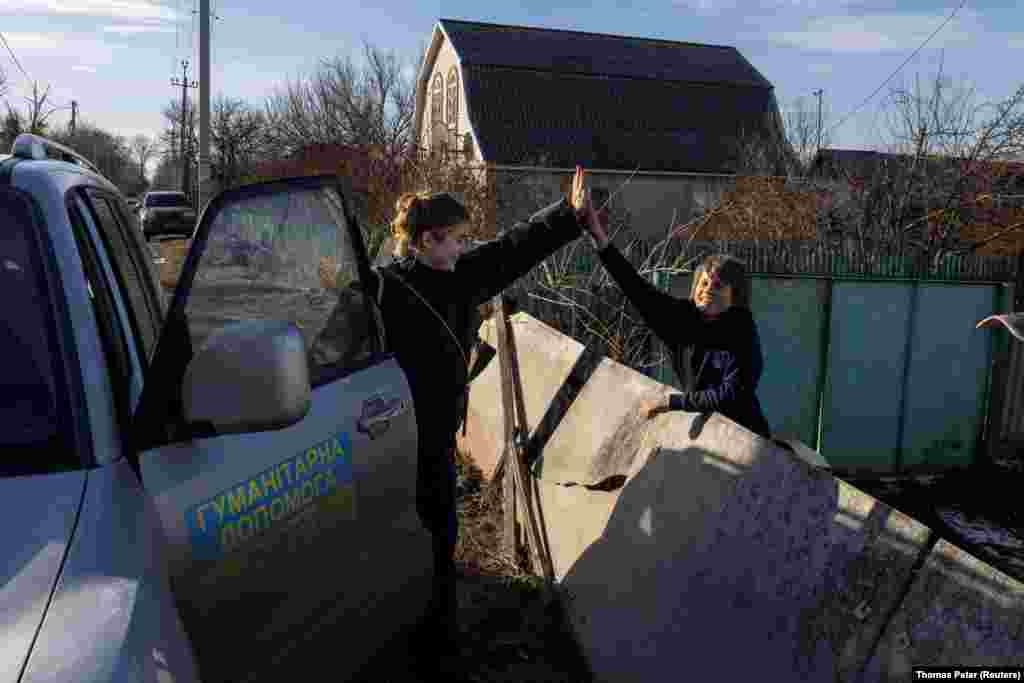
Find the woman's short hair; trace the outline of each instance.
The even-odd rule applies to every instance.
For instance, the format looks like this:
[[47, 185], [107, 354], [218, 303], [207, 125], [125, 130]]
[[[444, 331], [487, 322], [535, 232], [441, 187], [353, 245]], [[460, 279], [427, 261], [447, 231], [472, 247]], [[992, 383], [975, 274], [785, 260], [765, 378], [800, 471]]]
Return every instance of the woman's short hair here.
[[736, 258], [726, 254], [714, 254], [706, 257], [694, 274], [690, 294], [691, 300], [695, 297], [697, 285], [702, 273], [706, 272], [710, 275], [717, 273], [722, 285], [731, 287], [733, 295], [732, 300], [733, 305], [750, 308], [750, 287], [749, 278], [744, 264]]
[[391, 226], [395, 244], [395, 255], [402, 258], [408, 253], [410, 246], [417, 243], [426, 232], [446, 229], [469, 220], [469, 215], [464, 205], [448, 192], [433, 193], [421, 192], [419, 193], [406, 193], [400, 196], [396, 203], [396, 214]]

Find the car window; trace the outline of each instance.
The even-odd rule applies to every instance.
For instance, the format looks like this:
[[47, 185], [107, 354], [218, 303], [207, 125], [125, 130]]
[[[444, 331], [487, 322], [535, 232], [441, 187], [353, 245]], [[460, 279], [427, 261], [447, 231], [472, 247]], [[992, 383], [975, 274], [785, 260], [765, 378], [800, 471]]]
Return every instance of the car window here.
[[[210, 332], [230, 322], [257, 319], [291, 320], [301, 331], [309, 352], [311, 379], [314, 386], [368, 365], [374, 350], [375, 331], [358, 276], [355, 253], [339, 196], [333, 189], [297, 188], [287, 192], [241, 198], [219, 212], [210, 230], [207, 245], [198, 265], [186, 307], [193, 344], [197, 349]], [[322, 287], [321, 272], [325, 268], [338, 274], [331, 287]]]
[[94, 217], [84, 197], [77, 193], [72, 195], [69, 204], [69, 213], [83, 264], [87, 286], [107, 360], [107, 366], [121, 425], [126, 426], [141, 387], [141, 366], [135, 343], [129, 346], [130, 334], [127, 329], [127, 315], [123, 298], [114, 296], [116, 277], [112, 271], [111, 260], [102, 243]]
[[151, 358], [159, 333], [160, 315], [154, 289], [151, 266], [139, 252], [138, 244], [132, 245], [130, 234], [137, 238], [137, 231], [130, 231], [123, 222], [118, 220], [117, 214], [108, 197], [89, 189], [86, 195], [104, 247], [111, 260], [111, 265], [117, 286], [125, 298], [131, 332], [144, 364]]
[[136, 257], [135, 264], [141, 275], [140, 280], [143, 284], [143, 293], [149, 308], [149, 318], [154, 331], [153, 336], [157, 340], [163, 324], [166, 306], [165, 289], [160, 285], [159, 270], [156, 260], [160, 255], [154, 246], [146, 240], [133, 214], [128, 206], [108, 197], [108, 201], [120, 223], [122, 235], [126, 237], [130, 247], [129, 253]]
[[57, 339], [58, 330], [43, 264], [44, 252], [39, 248], [36, 235], [38, 231], [29, 200], [6, 189], [0, 192], [0, 290], [5, 298], [0, 310], [0, 362], [4, 371], [0, 374], [0, 475], [27, 474], [79, 467], [69, 436], [73, 433], [66, 373]]

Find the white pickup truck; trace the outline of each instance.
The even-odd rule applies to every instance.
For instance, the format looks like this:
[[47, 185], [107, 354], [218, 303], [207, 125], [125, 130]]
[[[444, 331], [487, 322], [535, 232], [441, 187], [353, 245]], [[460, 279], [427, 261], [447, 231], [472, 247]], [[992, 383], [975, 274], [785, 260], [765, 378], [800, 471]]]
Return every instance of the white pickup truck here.
[[[21, 135], [9, 155], [0, 155], [0, 275], [5, 302], [0, 311], [0, 519], [4, 520], [4, 548], [0, 571], [0, 683], [76, 682], [289, 680], [287, 672], [274, 672], [279, 656], [330, 624], [332, 677], [342, 681], [365, 662], [385, 639], [416, 619], [429, 591], [430, 544], [415, 512], [415, 417], [405, 376], [373, 328], [373, 315], [353, 316], [370, 326], [345, 338], [361, 345], [359, 353], [338, 353], [346, 362], [314, 361], [308, 351], [334, 309], [336, 294], [319, 288], [318, 263], [328, 256], [358, 279], [370, 264], [337, 177], [302, 178], [254, 185], [219, 194], [205, 207], [169, 305], [157, 280], [150, 253], [118, 190], [77, 153], [33, 135]], [[275, 258], [238, 259], [239, 245], [270, 245]], [[378, 406], [387, 406], [386, 420], [374, 420]]]

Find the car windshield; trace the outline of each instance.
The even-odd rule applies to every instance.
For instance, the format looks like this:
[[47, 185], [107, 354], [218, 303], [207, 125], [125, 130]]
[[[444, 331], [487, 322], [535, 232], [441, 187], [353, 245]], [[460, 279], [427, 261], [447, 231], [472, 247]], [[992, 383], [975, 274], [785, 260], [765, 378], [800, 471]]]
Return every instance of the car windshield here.
[[64, 442], [68, 434], [68, 398], [56, 342], [56, 327], [34, 232], [33, 217], [26, 199], [4, 190], [0, 195], [0, 289], [5, 295], [0, 311], [0, 432], [0, 476], [51, 471], [53, 462], [68, 460], [51, 454], [56, 449], [71, 450]]
[[188, 207], [188, 203], [184, 194], [174, 193], [160, 194], [150, 195], [146, 197], [146, 207]]

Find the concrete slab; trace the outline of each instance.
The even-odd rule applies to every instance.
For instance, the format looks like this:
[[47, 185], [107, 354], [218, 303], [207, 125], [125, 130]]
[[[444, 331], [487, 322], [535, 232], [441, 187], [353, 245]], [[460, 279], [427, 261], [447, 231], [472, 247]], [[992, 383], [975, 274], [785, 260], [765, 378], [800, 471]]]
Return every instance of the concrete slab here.
[[[887, 615], [895, 608], [930, 532], [926, 527], [728, 422], [713, 416], [698, 439], [688, 441], [688, 420], [673, 420], [650, 438], [662, 444], [653, 449], [619, 495], [604, 532], [564, 574], [563, 586], [574, 596], [574, 621], [592, 667], [602, 681], [645, 681], [661, 679], [667, 671], [686, 672], [685, 677], [741, 680], [773, 671], [791, 680], [830, 681], [851, 680], [870, 653]], [[562, 524], [555, 523], [552, 546], [559, 546]]]
[[[948, 544], [938, 543], [915, 581], [914, 572], [933, 543], [929, 528], [831, 475], [813, 451], [793, 453], [720, 416], [672, 412], [647, 421], [636, 414], [640, 399], [669, 389], [612, 361], [602, 361], [560, 421], [545, 449], [538, 497], [557, 576], [571, 598], [568, 608], [583, 649], [598, 680], [622, 682], [666, 679], [750, 680], [853, 681], [898, 680], [908, 662], [1012, 664], [1020, 663], [1023, 606], [1021, 586]], [[550, 396], [559, 391], [551, 377], [571, 363], [557, 358], [554, 331], [549, 331], [542, 360], [528, 359], [527, 345], [520, 341], [520, 357], [530, 369], [523, 379]], [[476, 395], [478, 415], [493, 416], [501, 398], [497, 384]], [[889, 621], [895, 614], [913, 626], [906, 645]], [[625, 480], [621, 488], [591, 490], [614, 473]], [[970, 661], [964, 653], [971, 647], [988, 659]], [[912, 653], [900, 661], [890, 642]], [[529, 323], [516, 332], [524, 340], [531, 338]], [[871, 659], [880, 641], [882, 658]]]
[[539, 475], [544, 481], [592, 485], [613, 475], [628, 473], [639, 448], [639, 441], [649, 421], [638, 414], [639, 403], [642, 399], [662, 396], [672, 392], [671, 388], [614, 361], [604, 359], [599, 364], [568, 410], [544, 449]]
[[[546, 414], [554, 398], [566, 381], [584, 350], [582, 344], [525, 314], [520, 313], [510, 317], [518, 354], [527, 421], [532, 434]], [[499, 360], [495, 357], [474, 381], [470, 389], [470, 398], [465, 437], [459, 432], [459, 446], [472, 457], [488, 480], [491, 476], [503, 449], [504, 419], [501, 398], [501, 377]], [[480, 328], [481, 339], [496, 348], [497, 343], [494, 319], [488, 319]]]
[[793, 453], [809, 464], [815, 467], [825, 469], [831, 469], [831, 467], [822, 454], [795, 438], [782, 439], [782, 441], [792, 449]]
[[537, 482], [541, 510], [544, 515], [545, 528], [557, 580], [561, 581], [568, 571], [589, 546], [601, 537], [622, 490], [608, 492], [602, 491], [592, 491], [582, 486], [568, 486], [541, 480]]
[[913, 583], [899, 611], [884, 633], [877, 651], [865, 671], [862, 681], [909, 681], [911, 666], [1009, 666], [1024, 667], [1024, 585], [942, 539], [935, 545]]

